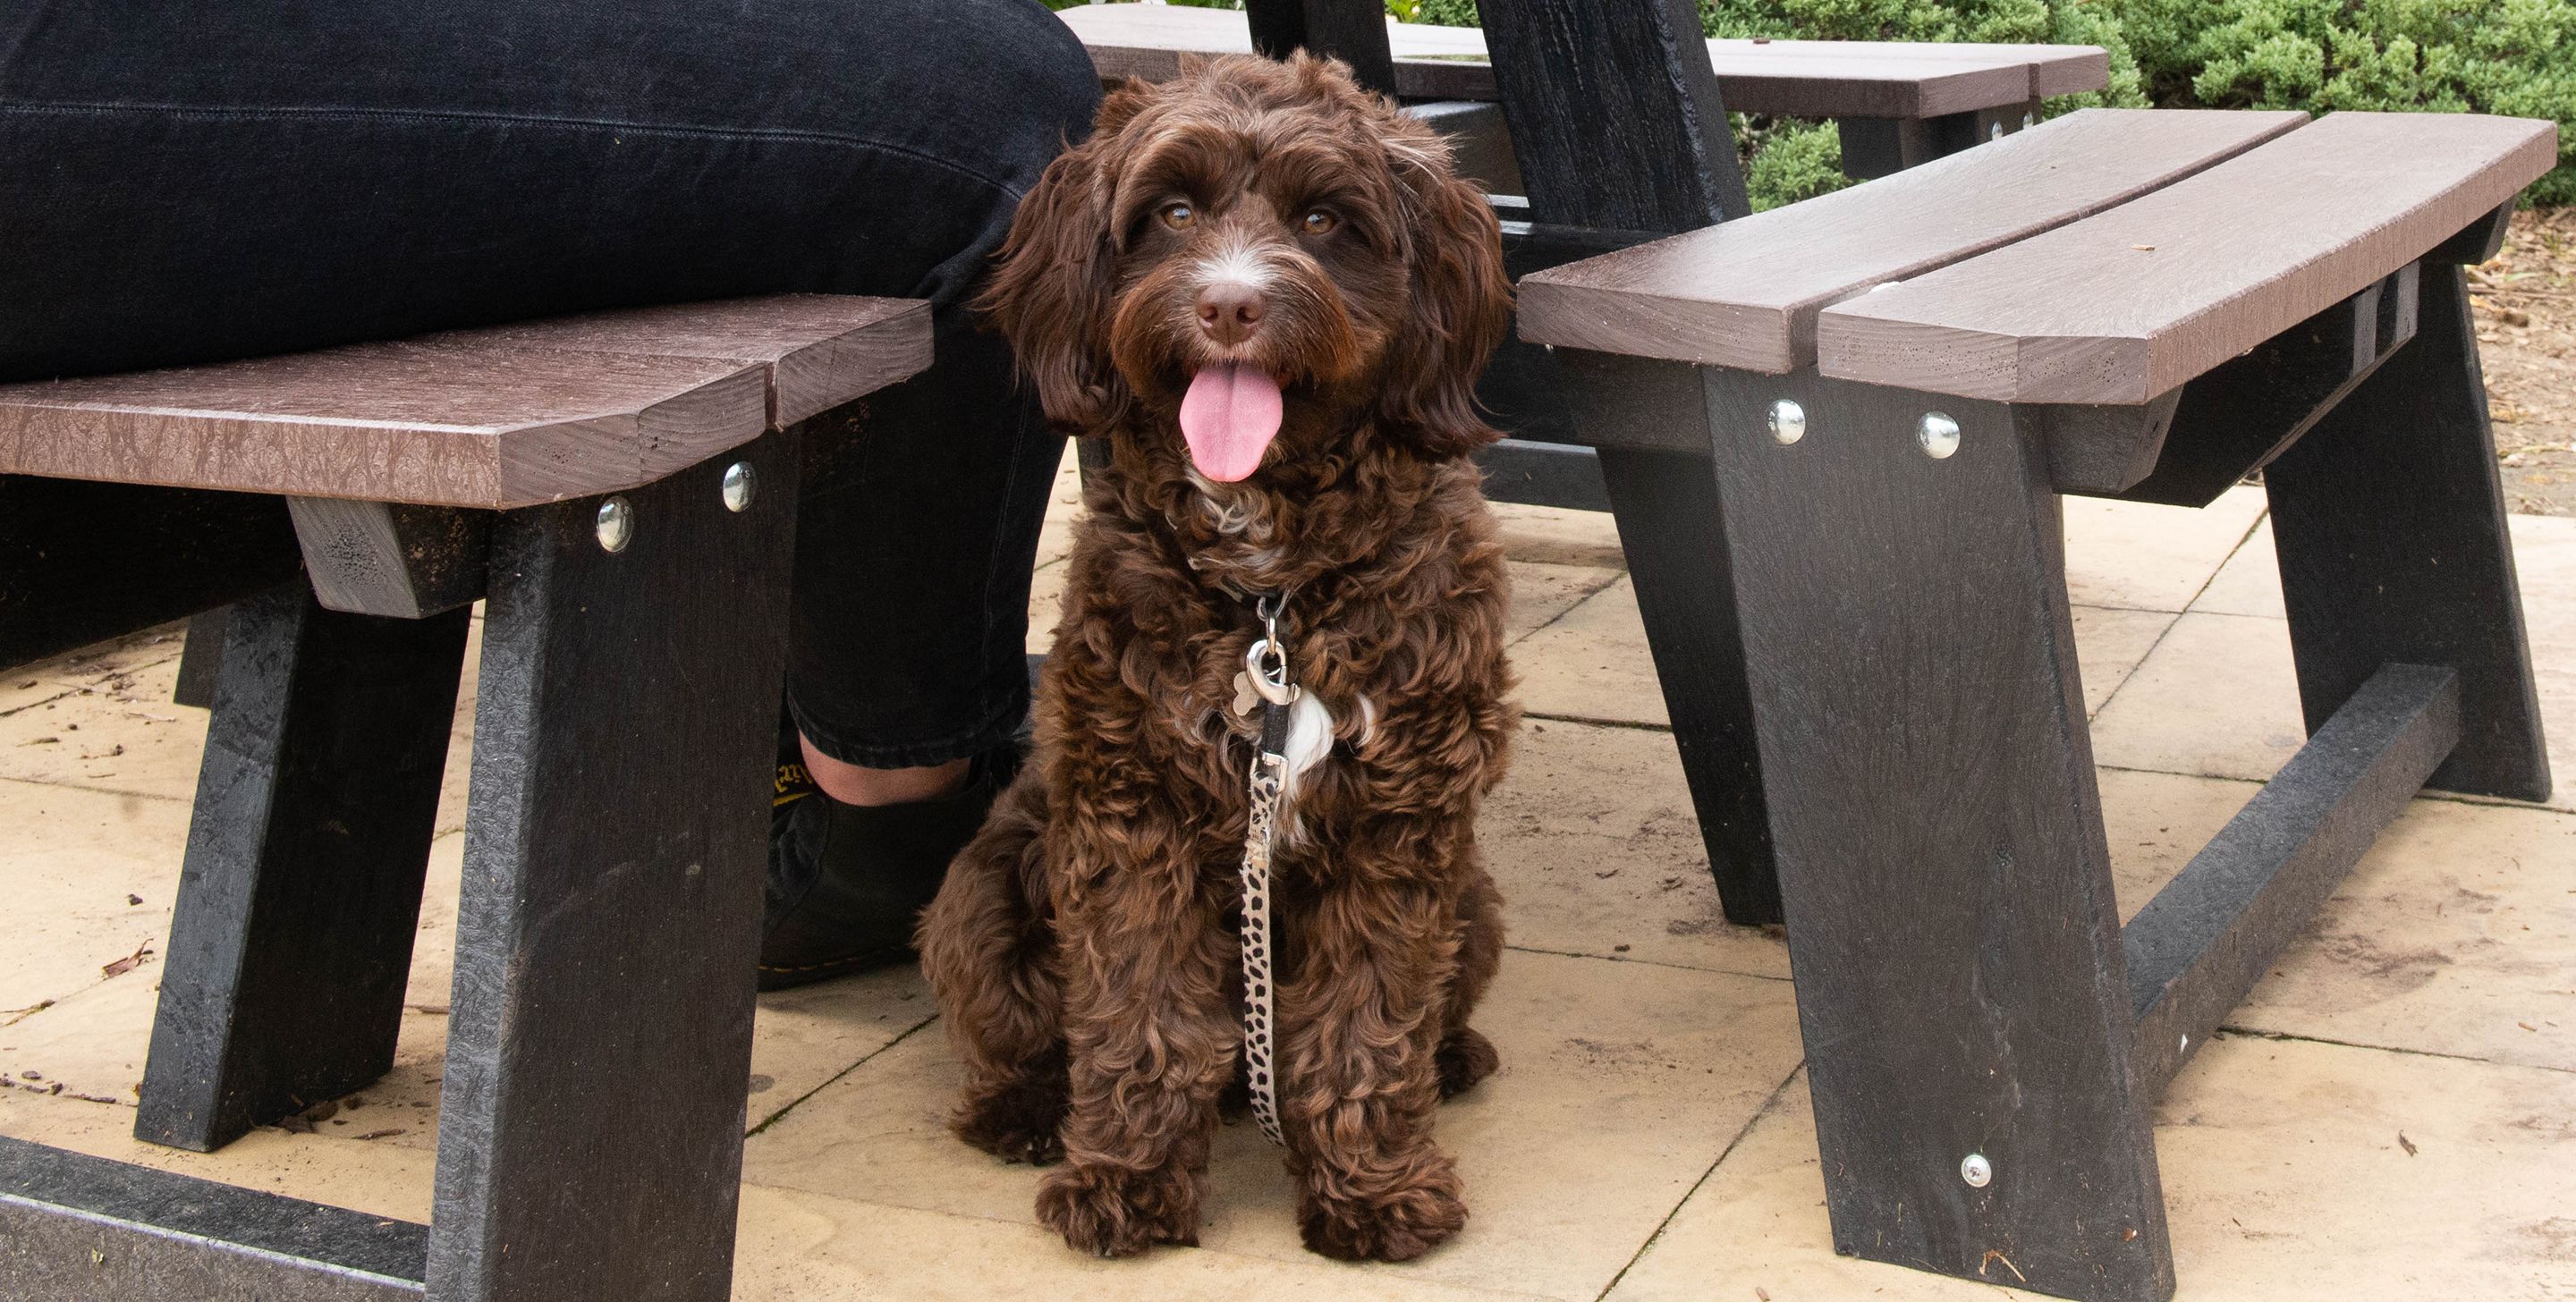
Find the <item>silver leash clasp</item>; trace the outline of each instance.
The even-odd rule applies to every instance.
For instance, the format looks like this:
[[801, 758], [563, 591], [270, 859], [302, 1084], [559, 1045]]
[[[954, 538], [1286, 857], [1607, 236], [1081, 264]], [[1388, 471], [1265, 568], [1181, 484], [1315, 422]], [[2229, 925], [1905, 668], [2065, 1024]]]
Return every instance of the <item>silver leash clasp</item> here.
[[1274, 705], [1284, 706], [1294, 703], [1301, 691], [1293, 682], [1286, 648], [1279, 636], [1277, 624], [1282, 602], [1277, 598], [1265, 596], [1258, 599], [1256, 609], [1263, 624], [1264, 635], [1247, 648], [1245, 669], [1254, 691], [1263, 700]]

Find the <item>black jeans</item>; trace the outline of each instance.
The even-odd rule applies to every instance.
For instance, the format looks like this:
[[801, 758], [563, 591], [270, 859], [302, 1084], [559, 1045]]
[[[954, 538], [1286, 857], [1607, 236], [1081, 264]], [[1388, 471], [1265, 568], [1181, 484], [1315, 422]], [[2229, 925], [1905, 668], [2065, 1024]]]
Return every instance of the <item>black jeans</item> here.
[[788, 291], [927, 297], [935, 304], [937, 363], [926, 376], [870, 399], [869, 433], [807, 450], [816, 472], [801, 516], [789, 690], [796, 721], [827, 754], [874, 767], [935, 764], [1005, 739], [1027, 709], [1023, 647], [1029, 568], [1061, 443], [1043, 431], [998, 339], [975, 330], [964, 308], [1020, 197], [1066, 140], [1084, 133], [1099, 91], [1088, 58], [1035, 0], [11, 0], [0, 6], [0, 381], [184, 364], [624, 305]]

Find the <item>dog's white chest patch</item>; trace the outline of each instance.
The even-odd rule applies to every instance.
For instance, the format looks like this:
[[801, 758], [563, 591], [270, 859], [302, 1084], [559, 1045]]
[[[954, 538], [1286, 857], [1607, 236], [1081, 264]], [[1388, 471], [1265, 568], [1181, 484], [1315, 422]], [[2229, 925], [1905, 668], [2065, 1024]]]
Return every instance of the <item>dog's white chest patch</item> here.
[[1284, 752], [1287, 768], [1289, 793], [1292, 797], [1299, 778], [1324, 760], [1328, 755], [1334, 739], [1334, 717], [1315, 693], [1301, 692], [1292, 706], [1289, 733]]

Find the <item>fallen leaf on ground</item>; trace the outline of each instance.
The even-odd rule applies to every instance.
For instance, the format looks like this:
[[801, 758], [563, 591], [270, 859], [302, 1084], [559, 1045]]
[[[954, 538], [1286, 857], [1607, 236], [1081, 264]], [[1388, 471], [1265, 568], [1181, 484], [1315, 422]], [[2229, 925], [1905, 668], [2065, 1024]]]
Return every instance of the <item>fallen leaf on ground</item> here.
[[153, 951], [148, 940], [133, 953], [103, 966], [102, 972], [105, 977], [115, 977], [139, 967]]

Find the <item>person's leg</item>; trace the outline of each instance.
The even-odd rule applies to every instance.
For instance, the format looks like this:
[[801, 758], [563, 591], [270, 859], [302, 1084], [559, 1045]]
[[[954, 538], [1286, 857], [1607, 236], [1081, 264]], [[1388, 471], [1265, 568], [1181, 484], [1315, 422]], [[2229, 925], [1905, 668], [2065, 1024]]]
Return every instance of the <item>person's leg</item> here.
[[[488, 0], [428, 7], [388, 0], [241, 0], [180, 10], [133, 0], [26, 0], [0, 11], [0, 192], [13, 219], [0, 264], [0, 381], [190, 363], [612, 306], [787, 290], [928, 297], [938, 312], [938, 362], [927, 376], [871, 399], [862, 432], [809, 438], [813, 490], [803, 513], [790, 683], [792, 706], [827, 788], [856, 804], [938, 791], [975, 756], [1003, 747], [1027, 708], [1021, 651], [1030, 557], [1059, 445], [1041, 432], [997, 339], [976, 333], [963, 308], [1022, 193], [1068, 136], [1085, 132], [1098, 87], [1078, 43], [1033, 0], [775, 0], [749, 8], [670, 0], [604, 6], [570, 0]], [[839, 877], [867, 870], [840, 847], [940, 864], [973, 826], [951, 797], [938, 817], [866, 835], [785, 835], [786, 858], [834, 858]], [[814, 882], [789, 880], [772, 905], [791, 913]], [[830, 911], [808, 942], [848, 926], [848, 910]], [[788, 811], [847, 833], [847, 815]]]
[[1097, 89], [1072, 35], [1030, 0], [773, 0], [750, 6], [659, 0], [605, 6], [584, 0], [236, 0], [191, 7], [132, 0], [19, 0], [0, 8], [0, 184], [11, 218], [0, 267], [0, 380], [122, 370], [278, 352], [612, 306], [794, 290], [930, 297], [946, 306], [963, 300], [1023, 189], [1068, 132], [1083, 131]]
[[[789, 698], [809, 787], [783, 766], [759, 983], [774, 990], [877, 966], [907, 953], [916, 917], [936, 893], [952, 858], [982, 824], [986, 808], [1018, 768], [1013, 738], [1028, 711], [1025, 627], [1032, 559], [1062, 443], [1039, 427], [1000, 338], [965, 327], [941, 329], [934, 371], [871, 399], [864, 426], [849, 435], [808, 438], [810, 488], [800, 529], [790, 643]], [[912, 488], [923, 483], [972, 485], [972, 491], [937, 495]]]
[[947, 795], [965, 786], [972, 762], [964, 757], [933, 765], [892, 768], [873, 768], [832, 758], [799, 733], [799, 754], [816, 788], [836, 800], [853, 806], [872, 807], [917, 803]]

